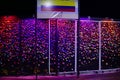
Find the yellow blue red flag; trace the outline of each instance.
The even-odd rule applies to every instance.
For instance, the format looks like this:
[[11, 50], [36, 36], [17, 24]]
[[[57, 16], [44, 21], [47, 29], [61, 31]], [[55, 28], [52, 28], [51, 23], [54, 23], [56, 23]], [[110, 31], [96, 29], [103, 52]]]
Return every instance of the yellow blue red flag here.
[[44, 11], [56, 11], [69, 12], [75, 12], [75, 0], [41, 0], [41, 10]]

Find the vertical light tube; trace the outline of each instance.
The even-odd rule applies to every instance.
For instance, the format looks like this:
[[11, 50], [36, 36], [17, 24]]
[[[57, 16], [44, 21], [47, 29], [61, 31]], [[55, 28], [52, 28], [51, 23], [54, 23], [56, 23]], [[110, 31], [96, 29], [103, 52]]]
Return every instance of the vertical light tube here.
[[49, 75], [50, 73], [50, 18], [49, 20], [49, 61], [48, 65]]
[[75, 74], [77, 71], [77, 20], [75, 20]]
[[101, 70], [101, 20], [99, 23], [99, 70]]

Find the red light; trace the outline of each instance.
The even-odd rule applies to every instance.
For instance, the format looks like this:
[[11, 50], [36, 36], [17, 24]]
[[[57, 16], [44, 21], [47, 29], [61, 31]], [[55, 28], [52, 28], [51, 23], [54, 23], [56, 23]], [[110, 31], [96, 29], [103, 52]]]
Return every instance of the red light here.
[[14, 22], [18, 22], [19, 20], [19, 18], [15, 16], [2, 16], [1, 18], [1, 22], [7, 23], [8, 24]]

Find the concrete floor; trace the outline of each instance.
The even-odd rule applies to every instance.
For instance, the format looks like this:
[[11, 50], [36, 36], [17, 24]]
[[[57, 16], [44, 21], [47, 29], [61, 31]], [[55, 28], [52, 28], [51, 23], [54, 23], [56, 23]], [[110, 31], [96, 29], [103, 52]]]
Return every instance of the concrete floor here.
[[80, 75], [79, 78], [74, 75], [59, 76], [40, 76], [36, 77], [39, 79], [35, 79], [37, 78], [34, 76], [22, 76], [16, 77], [12, 76], [6, 77], [0, 77], [0, 80], [116, 80], [120, 80], [120, 72], [116, 73], [112, 73], [106, 74], [101, 74], [87, 75]]

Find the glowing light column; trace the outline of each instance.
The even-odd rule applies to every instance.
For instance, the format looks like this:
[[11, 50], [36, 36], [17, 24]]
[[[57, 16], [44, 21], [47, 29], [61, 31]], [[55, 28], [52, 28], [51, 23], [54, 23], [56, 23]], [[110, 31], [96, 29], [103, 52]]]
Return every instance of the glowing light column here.
[[99, 70], [101, 70], [101, 22], [99, 22]]

